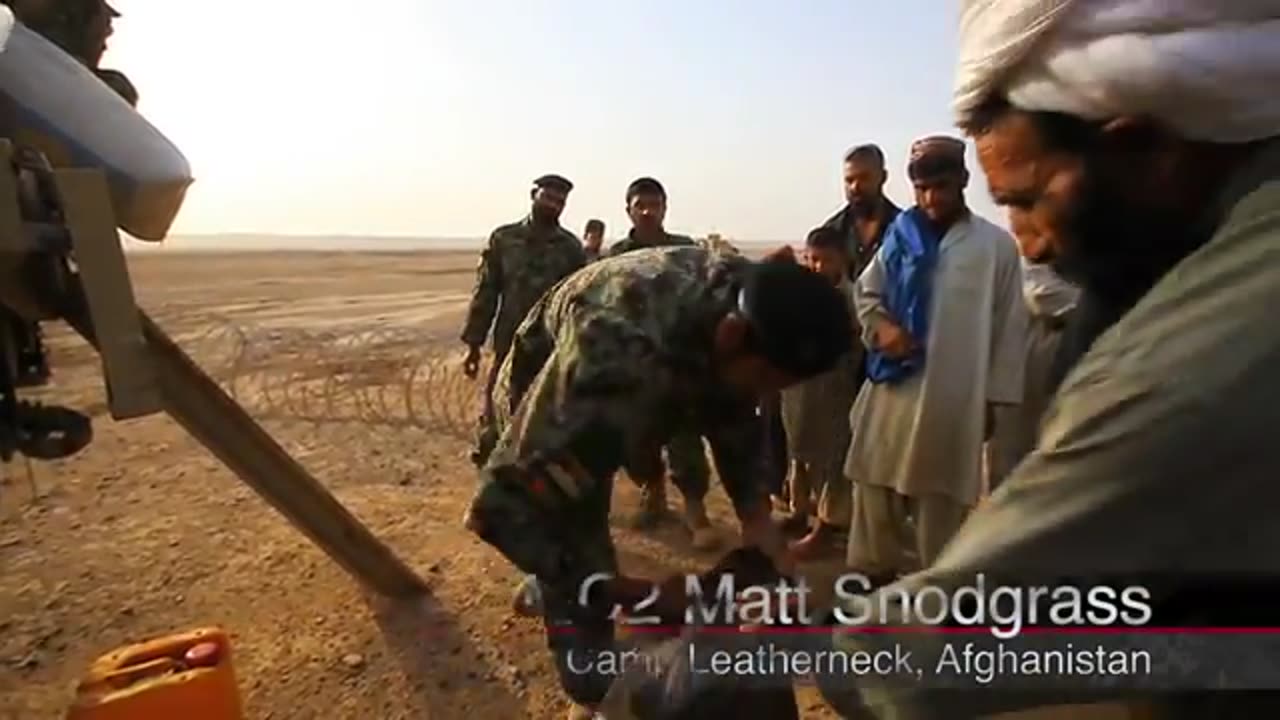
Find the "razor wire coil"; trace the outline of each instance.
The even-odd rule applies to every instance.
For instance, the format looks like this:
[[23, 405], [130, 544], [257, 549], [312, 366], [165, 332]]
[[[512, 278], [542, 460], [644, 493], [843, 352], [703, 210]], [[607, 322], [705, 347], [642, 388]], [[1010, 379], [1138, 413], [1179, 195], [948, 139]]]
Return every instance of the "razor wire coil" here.
[[402, 328], [333, 327], [323, 330], [283, 327], [253, 327], [222, 320], [179, 338], [179, 343], [237, 402], [261, 419], [424, 429], [471, 441], [482, 406], [482, 394], [491, 358], [486, 355], [474, 380], [463, 373], [463, 354], [442, 337]]

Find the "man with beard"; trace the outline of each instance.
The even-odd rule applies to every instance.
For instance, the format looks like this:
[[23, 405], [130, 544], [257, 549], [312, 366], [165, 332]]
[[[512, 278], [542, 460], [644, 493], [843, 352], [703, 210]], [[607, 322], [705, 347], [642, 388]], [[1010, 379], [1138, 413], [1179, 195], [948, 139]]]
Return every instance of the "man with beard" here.
[[[1280, 86], [1280, 9], [1273, 3], [1153, 3], [1119, 0], [1088, 3], [973, 0], [964, 4], [955, 105], [961, 126], [973, 137], [994, 198], [1016, 216], [1023, 215], [1046, 240], [1034, 261], [1051, 263], [1063, 276], [1123, 310], [1066, 375], [1049, 410], [1036, 447], [993, 496], [974, 513], [933, 566], [883, 593], [972, 586], [978, 573], [1001, 585], [1061, 585], [1064, 577], [1083, 587], [1144, 585], [1151, 593], [1154, 626], [1276, 625], [1276, 558], [1280, 551], [1280, 524], [1275, 522], [1280, 466], [1280, 327], [1273, 316], [1280, 304]], [[880, 683], [865, 677], [860, 695], [831, 683], [824, 693], [844, 716], [952, 720], [992, 715], [1051, 702], [1097, 699], [1061, 684], [1057, 693], [931, 690], [922, 684]], [[1280, 716], [1280, 704], [1272, 693], [1210, 693], [1150, 698], [1158, 718], [1258, 718]], [[936, 657], [946, 639], [926, 634], [907, 636], [916, 656]], [[867, 648], [876, 639], [866, 634], [842, 634], [834, 640], [842, 649]], [[1214, 675], [1230, 679], [1246, 672], [1214, 663]]]
[[482, 348], [491, 331], [494, 356], [483, 393], [483, 410], [478, 424], [476, 444], [471, 457], [476, 466], [483, 465], [497, 437], [493, 427], [492, 396], [498, 371], [510, 347], [515, 331], [530, 309], [548, 289], [586, 264], [586, 256], [578, 239], [558, 223], [573, 184], [562, 176], [551, 174], [535, 179], [530, 195], [532, 206], [529, 216], [518, 222], [501, 226], [492, 232], [480, 257], [475, 283], [461, 338], [467, 349], [463, 374], [472, 379], [478, 374]]
[[1020, 403], [1027, 314], [1021, 296], [1021, 272], [1016, 245], [1008, 233], [970, 211], [963, 196], [969, 177], [964, 161], [965, 143], [956, 138], [935, 135], [913, 143], [907, 172], [915, 188], [916, 206], [900, 214], [889, 227], [880, 250], [854, 286], [866, 354], [867, 382], [862, 385], [851, 413], [852, 438], [844, 471], [855, 487], [848, 564], [880, 583], [934, 560], [981, 496], [984, 431], [996, 406]]
[[877, 252], [886, 229], [901, 210], [882, 193], [887, 177], [884, 154], [880, 147], [874, 144], [864, 144], [854, 148], [845, 155], [843, 166], [843, 182], [847, 204], [823, 224], [840, 233], [846, 240], [848, 250], [850, 279], [855, 281]]
[[[710, 472], [702, 437], [695, 434], [679, 433], [671, 438], [666, 447], [667, 461], [670, 467], [673, 483], [681, 493], [684, 505], [684, 520], [690, 532], [693, 548], [700, 550], [713, 549], [720, 541], [707, 515], [704, 501], [710, 486]], [[667, 208], [667, 194], [662, 184], [654, 178], [642, 177], [632, 182], [626, 190], [626, 210], [633, 227], [625, 237], [609, 247], [606, 257], [614, 257], [634, 251], [662, 247], [697, 245], [691, 237], [667, 232], [664, 225]], [[642, 491], [641, 507], [634, 524], [641, 529], [649, 529], [658, 525], [668, 514], [665, 477], [660, 448], [636, 448], [635, 455], [626, 467]]]

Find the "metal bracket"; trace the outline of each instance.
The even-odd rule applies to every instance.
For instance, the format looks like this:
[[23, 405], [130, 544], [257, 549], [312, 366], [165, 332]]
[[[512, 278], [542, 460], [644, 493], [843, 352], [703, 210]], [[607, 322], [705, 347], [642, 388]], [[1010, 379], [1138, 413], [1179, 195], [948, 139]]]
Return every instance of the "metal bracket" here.
[[113, 211], [107, 182], [102, 172], [95, 169], [61, 169], [53, 172], [66, 227], [71, 237], [74, 258], [88, 302], [89, 312], [99, 340], [109, 410], [112, 417], [119, 420], [141, 417], [163, 411], [163, 405], [157, 384], [156, 374], [139, 319], [139, 313]]

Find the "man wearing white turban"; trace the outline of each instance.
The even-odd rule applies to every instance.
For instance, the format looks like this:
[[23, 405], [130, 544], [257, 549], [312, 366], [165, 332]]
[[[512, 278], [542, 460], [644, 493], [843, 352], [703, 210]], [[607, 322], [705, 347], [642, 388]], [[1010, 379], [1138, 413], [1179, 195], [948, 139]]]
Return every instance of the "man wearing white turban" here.
[[[1055, 588], [1142, 587], [1128, 609], [1075, 622], [1185, 626], [1280, 626], [1280, 526], [1273, 514], [1280, 501], [1280, 323], [1274, 318], [1280, 305], [1280, 3], [1276, 0], [976, 0], [964, 2], [955, 104], [960, 127], [973, 138], [994, 199], [1047, 240], [1032, 261], [1048, 263], [1110, 309], [1051, 402], [1035, 449], [970, 517], [932, 566], [870, 597], [841, 603], [844, 610], [903, 606], [876, 601], [927, 588], [971, 588], [980, 574], [986, 587]], [[819, 679], [825, 694], [843, 716], [953, 720], [1090, 697], [1068, 672], [1040, 676], [1015, 694], [1005, 682], [1019, 673], [1005, 669], [982, 689], [944, 692], [923, 683], [861, 677], [858, 684]], [[1257, 668], [1260, 637], [1236, 639], [1186, 638], [1185, 667], [1165, 640], [1121, 639], [1152, 650], [1152, 680], [1190, 672], [1164, 689], [1216, 689]], [[1157, 718], [1280, 718], [1276, 694], [1201, 694], [1152, 697]], [[915, 633], [894, 636], [929, 674], [962, 674], [967, 664], [955, 653], [974, 637]], [[833, 643], [843, 649], [868, 649], [889, 641], [880, 633], [836, 633]], [[1022, 595], [1025, 602], [1041, 601], [1039, 622], [1072, 622], [1053, 596]], [[874, 622], [922, 624], [937, 595], [935, 590], [910, 610]], [[949, 622], [972, 624], [953, 603]], [[1093, 643], [1076, 637], [1077, 649]]]

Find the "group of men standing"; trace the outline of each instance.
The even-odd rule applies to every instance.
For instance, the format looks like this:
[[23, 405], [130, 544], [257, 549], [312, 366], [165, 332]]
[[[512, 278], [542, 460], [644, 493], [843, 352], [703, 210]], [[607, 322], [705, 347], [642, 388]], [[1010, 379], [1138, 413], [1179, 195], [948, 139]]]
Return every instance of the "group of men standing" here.
[[[848, 566], [880, 585], [933, 562], [988, 487], [1030, 450], [1043, 406], [1026, 388], [1046, 384], [1043, 357], [1051, 328], [1030, 341], [1027, 321], [1032, 299], [1025, 291], [1017, 245], [1008, 233], [970, 211], [964, 198], [969, 177], [963, 140], [934, 135], [911, 145], [907, 170], [914, 192], [914, 205], [904, 212], [883, 194], [887, 173], [882, 150], [873, 144], [856, 147], [843, 158], [847, 206], [808, 236], [806, 252], [816, 269], [835, 261], [847, 269], [859, 342], [840, 377], [817, 377], [781, 392], [790, 464], [787, 528], [808, 530], [791, 548], [798, 560], [817, 559], [843, 548]], [[831, 259], [833, 249], [843, 249], [843, 257]]]
[[[666, 231], [667, 192], [658, 180], [644, 176], [630, 183], [625, 194], [626, 210], [633, 226], [626, 235], [607, 248], [603, 247], [605, 224], [594, 217], [586, 223], [581, 243], [558, 222], [573, 183], [558, 175], [546, 175], [534, 181], [531, 212], [524, 220], [495, 229], [482, 252], [472, 298], [461, 337], [468, 350], [463, 369], [468, 376], [476, 376], [485, 340], [492, 336], [493, 359], [483, 393], [483, 410], [471, 459], [482, 467], [498, 437], [492, 404], [498, 373], [511, 347], [516, 328], [543, 294], [569, 275], [593, 261], [648, 248], [697, 246], [692, 238]], [[676, 434], [664, 447], [672, 481], [684, 500], [684, 518], [696, 549], [710, 549], [720, 541], [707, 516], [705, 502], [711, 475], [702, 436], [685, 432]], [[652, 529], [668, 517], [665, 469], [660, 446], [633, 451], [625, 470], [642, 491], [641, 506], [632, 523], [639, 529]]]
[[[914, 206], [903, 211], [883, 193], [888, 174], [883, 150], [871, 143], [853, 148], [842, 158], [846, 206], [806, 237], [804, 263], [845, 307], [849, 345], [821, 371], [799, 376], [750, 397], [756, 407], [758, 440], [747, 448], [757, 472], [766, 465], [772, 413], [781, 416], [789, 481], [772, 505], [784, 504], [784, 517], [775, 520], [779, 534], [803, 535], [787, 545], [781, 565], [837, 554], [879, 586], [933, 562], [984, 492], [984, 464], [993, 483], [1030, 448], [1041, 408], [1023, 407], [1028, 385], [1045, 384], [1046, 369], [1027, 373], [1029, 352], [1061, 327], [1062, 303], [1031, 342], [1024, 282], [1046, 285], [1051, 278], [1024, 276], [1016, 242], [1007, 232], [972, 213], [964, 199], [969, 180], [964, 140], [932, 135], [911, 145], [906, 171], [914, 190]], [[536, 435], [537, 428], [511, 425], [523, 414], [519, 406], [543, 365], [523, 369], [513, 352], [546, 358], [538, 344], [560, 341], [577, 348], [587, 328], [565, 339], [528, 327], [543, 322], [566, 280], [597, 260], [662, 248], [707, 249], [690, 238], [665, 230], [666, 191], [656, 179], [640, 177], [627, 188], [625, 202], [632, 229], [605, 250], [603, 222], [589, 220], [581, 243], [558, 223], [572, 183], [553, 174], [535, 180], [529, 217], [494, 231], [483, 251], [463, 335], [468, 375], [477, 375], [482, 347], [492, 325], [494, 362], [488, 373], [474, 459], [482, 473], [497, 473], [491, 455], [501, 436]], [[711, 474], [704, 445], [705, 423], [671, 427], [660, 440], [624, 436], [618, 464], [643, 491], [636, 527], [652, 528], [667, 515], [666, 470], [684, 498], [684, 519], [699, 550], [719, 543], [704, 508]], [[517, 610], [548, 613], [547, 580], [532, 572], [517, 594]], [[635, 273], [638, 267], [608, 263], [596, 275]], [[511, 509], [511, 497], [477, 503]], [[560, 396], [552, 402], [564, 413], [574, 400]], [[775, 252], [764, 263], [796, 263]], [[491, 506], [473, 517], [499, 515]], [[796, 305], [788, 311], [802, 315], [809, 310]], [[1015, 227], [1032, 243], [1030, 230]], [[608, 303], [628, 302], [620, 293]]]

